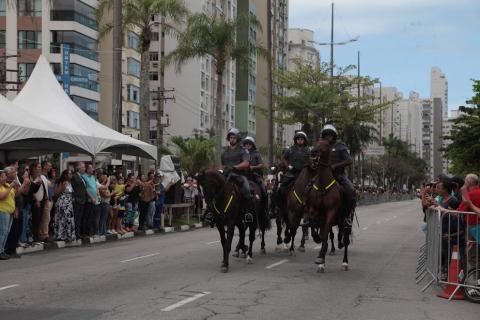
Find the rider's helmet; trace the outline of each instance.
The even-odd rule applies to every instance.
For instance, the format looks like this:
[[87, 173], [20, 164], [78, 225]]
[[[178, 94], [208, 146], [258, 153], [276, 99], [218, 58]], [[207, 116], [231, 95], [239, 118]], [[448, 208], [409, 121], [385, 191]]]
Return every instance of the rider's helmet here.
[[226, 138], [228, 141], [231, 135], [232, 135], [236, 136], [239, 141], [240, 137], [240, 130], [236, 128], [231, 128], [227, 134]]
[[243, 145], [247, 144], [245, 143], [250, 143], [252, 145], [253, 149], [256, 149], [255, 139], [253, 137], [249, 136], [247, 136], [242, 142]]
[[307, 136], [305, 132], [301, 131], [297, 131], [294, 136], [293, 138], [294, 142], [295, 145], [298, 138], [303, 138], [305, 141], [305, 145], [307, 142]]
[[329, 124], [328, 124], [324, 126], [321, 133], [322, 138], [324, 138], [326, 135], [331, 134], [333, 133], [336, 138], [338, 134], [338, 133], [336, 129], [333, 125]]

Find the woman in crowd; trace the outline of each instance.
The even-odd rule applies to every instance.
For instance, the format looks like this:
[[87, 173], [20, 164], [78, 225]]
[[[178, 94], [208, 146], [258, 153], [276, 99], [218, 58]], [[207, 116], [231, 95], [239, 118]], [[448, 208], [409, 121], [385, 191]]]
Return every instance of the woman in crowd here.
[[117, 183], [115, 186], [115, 193], [114, 197], [117, 208], [116, 209], [117, 213], [115, 227], [115, 231], [121, 234], [125, 234], [128, 230], [124, 229], [123, 221], [125, 213], [125, 199], [126, 201], [125, 188], [124, 180], [123, 176], [119, 176], [117, 179]]
[[18, 245], [21, 247], [27, 247], [29, 230], [29, 223], [31, 216], [31, 211], [33, 200], [33, 194], [39, 190], [37, 189], [41, 186], [39, 184], [31, 183], [30, 178], [30, 169], [28, 165], [23, 165], [23, 172], [20, 180], [21, 182], [28, 181], [29, 183], [29, 187], [28, 191], [24, 194], [22, 194], [23, 200], [23, 206], [21, 212], [19, 231], [19, 241]]
[[125, 201], [126, 203], [126, 211], [124, 220], [125, 224], [125, 229], [130, 232], [135, 231], [133, 227], [135, 218], [135, 214], [138, 209], [138, 204], [140, 196], [141, 188], [140, 183], [142, 174], [137, 180], [133, 174], [129, 174], [127, 184], [125, 188], [125, 193], [127, 197]]
[[41, 178], [41, 172], [42, 168], [40, 162], [34, 162], [30, 168], [30, 175], [31, 173], [30, 181], [34, 184], [38, 186], [32, 196], [31, 211], [31, 227], [33, 238], [34, 244], [40, 242], [39, 235], [39, 231], [42, 213], [42, 204], [45, 192], [43, 184]]
[[183, 199], [185, 203], [189, 203], [191, 204], [193, 208], [192, 212], [196, 212], [195, 204], [195, 200], [198, 195], [198, 191], [197, 184], [193, 182], [193, 177], [189, 176], [188, 176], [183, 186], [183, 192], [184, 196]]
[[99, 188], [100, 202], [100, 210], [99, 229], [98, 231], [99, 235], [106, 235], [107, 231], [107, 223], [110, 207], [111, 193], [109, 189], [110, 179], [107, 175], [100, 175], [99, 183], [105, 188]]
[[110, 176], [110, 185], [108, 189], [110, 193], [111, 197], [110, 195], [109, 211], [107, 223], [107, 234], [117, 234], [115, 228], [117, 213], [117, 207], [115, 198], [115, 190], [117, 182], [117, 178], [114, 176]]
[[55, 204], [54, 229], [54, 237], [59, 241], [71, 242], [76, 240], [73, 204], [73, 189], [71, 185], [71, 180], [74, 173], [68, 169], [63, 171], [55, 187], [54, 196], [57, 200]]

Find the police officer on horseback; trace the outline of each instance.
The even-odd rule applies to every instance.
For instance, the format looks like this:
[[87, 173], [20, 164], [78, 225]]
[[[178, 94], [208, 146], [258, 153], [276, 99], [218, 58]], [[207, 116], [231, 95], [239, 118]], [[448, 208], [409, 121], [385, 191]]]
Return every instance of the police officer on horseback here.
[[246, 211], [244, 217], [245, 223], [253, 223], [254, 201], [246, 175], [247, 171], [250, 170], [250, 155], [246, 149], [244, 149], [240, 143], [240, 130], [233, 128], [228, 131], [227, 140], [229, 141], [229, 145], [225, 147], [221, 156], [221, 163], [223, 167], [223, 172], [227, 179], [239, 186], [242, 196], [246, 202]]
[[352, 160], [349, 154], [348, 147], [338, 138], [338, 134], [336, 129], [332, 124], [328, 124], [323, 127], [321, 135], [323, 139], [328, 140], [330, 147], [330, 162], [334, 177], [340, 184], [343, 188], [345, 192], [348, 212], [352, 211], [355, 204], [355, 189], [352, 183], [346, 175], [345, 168], [352, 164]]
[[287, 169], [285, 173], [282, 175], [278, 192], [278, 202], [282, 203], [289, 185], [294, 181], [304, 167], [308, 164], [310, 155], [310, 148], [306, 147], [307, 139], [307, 135], [302, 131], [297, 131], [294, 136], [294, 144], [284, 152], [283, 157], [283, 163]]
[[267, 194], [265, 185], [263, 179], [263, 174], [262, 170], [266, 167], [260, 153], [256, 147], [255, 140], [253, 137], [247, 136], [242, 142], [245, 149], [249, 152], [250, 156], [250, 173], [248, 177], [251, 181], [255, 182], [259, 187], [261, 192], [262, 200], [262, 204], [267, 198]]

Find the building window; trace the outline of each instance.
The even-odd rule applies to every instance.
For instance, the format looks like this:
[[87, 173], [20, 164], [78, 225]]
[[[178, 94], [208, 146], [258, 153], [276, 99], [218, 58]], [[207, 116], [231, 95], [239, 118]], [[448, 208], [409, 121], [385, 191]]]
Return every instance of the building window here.
[[53, 21], [73, 21], [77, 22], [94, 30], [98, 30], [98, 26], [95, 15], [95, 8], [92, 7], [86, 4], [81, 1], [71, 0], [49, 0], [49, 4], [51, 5], [50, 18]]
[[159, 56], [158, 52], [149, 52], [149, 57], [150, 61], [158, 61]]
[[0, 32], [0, 48], [5, 48], [6, 46], [6, 32], [7, 31], [3, 30], [1, 31]]
[[135, 50], [138, 50], [139, 44], [139, 39], [138, 35], [133, 32], [129, 32], [128, 39], [129, 47]]
[[18, 64], [18, 77], [19, 81], [23, 81], [21, 82], [27, 81], [31, 74], [35, 66], [35, 63], [22, 63]]
[[8, 0], [0, 0], [0, 16], [6, 16], [6, 1]]
[[149, 79], [153, 81], [158, 81], [159, 77], [158, 76], [158, 72], [152, 71], [154, 72], [150, 72], [149, 75]]
[[131, 111], [127, 111], [127, 122], [128, 127], [136, 129], [140, 129], [139, 122], [139, 113], [137, 112]]
[[41, 16], [41, 4], [42, 0], [18, 0], [18, 16]]
[[158, 41], [159, 39], [159, 33], [157, 32], [152, 32], [151, 35], [151, 41]]
[[156, 140], [157, 138], [157, 131], [155, 130], [151, 130], [150, 133], [150, 140]]
[[41, 31], [18, 31], [18, 48], [23, 49], [40, 49], [41, 47]]
[[134, 76], [138, 78], [140, 77], [140, 62], [137, 60], [132, 58], [128, 58], [127, 60], [127, 64], [128, 74]]
[[72, 54], [73, 53], [98, 62], [98, 55], [96, 49], [97, 41], [94, 39], [77, 32], [73, 31], [68, 31], [52, 30], [51, 33], [52, 40], [50, 49], [50, 53], [61, 53], [61, 48], [63, 43], [70, 44]]
[[[72, 78], [72, 85], [90, 90], [97, 92], [99, 91], [98, 75], [98, 71], [88, 68], [78, 64], [70, 63], [70, 75], [75, 78]], [[79, 80], [75, 80], [76, 77]]]
[[83, 97], [75, 96], [71, 96], [73, 102], [79, 106], [84, 112], [92, 118], [96, 120], [98, 120], [98, 102], [94, 100], [88, 99]]
[[132, 85], [128, 85], [127, 88], [128, 101], [139, 103], [140, 101], [140, 91], [139, 87]]

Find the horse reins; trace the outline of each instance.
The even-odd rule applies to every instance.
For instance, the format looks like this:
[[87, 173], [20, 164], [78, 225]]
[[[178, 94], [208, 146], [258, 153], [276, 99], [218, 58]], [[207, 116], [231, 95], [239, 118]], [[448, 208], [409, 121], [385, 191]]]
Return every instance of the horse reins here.
[[[334, 186], [337, 181], [335, 180], [337, 179], [333, 179], [328, 185], [324, 187], [322, 195], [324, 195], [330, 188]], [[301, 205], [305, 205], [304, 201], [300, 198], [295, 189], [293, 191], [294, 196]], [[312, 186], [316, 191], [320, 191], [320, 189], [314, 182]], [[312, 180], [312, 181], [316, 180], [317, 176], [315, 176]]]

